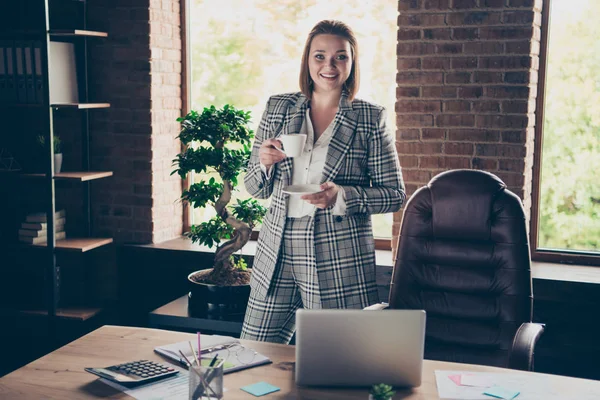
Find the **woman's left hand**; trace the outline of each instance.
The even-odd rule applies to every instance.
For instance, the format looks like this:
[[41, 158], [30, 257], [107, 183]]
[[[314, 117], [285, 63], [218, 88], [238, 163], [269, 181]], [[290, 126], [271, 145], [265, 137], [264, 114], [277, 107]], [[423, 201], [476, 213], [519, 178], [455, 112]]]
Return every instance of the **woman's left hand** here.
[[320, 209], [325, 209], [334, 206], [336, 202], [338, 193], [341, 187], [332, 182], [326, 182], [320, 185], [321, 190], [320, 192], [308, 195], [304, 195], [300, 198], [315, 206]]

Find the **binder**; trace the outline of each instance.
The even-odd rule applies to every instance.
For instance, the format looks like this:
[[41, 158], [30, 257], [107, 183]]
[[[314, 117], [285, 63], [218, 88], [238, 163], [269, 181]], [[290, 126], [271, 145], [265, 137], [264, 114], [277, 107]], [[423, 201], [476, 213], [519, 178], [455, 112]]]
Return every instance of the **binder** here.
[[25, 71], [24, 58], [25, 60], [24, 51], [24, 47], [20, 41], [15, 41], [15, 57], [16, 75], [17, 97], [17, 102], [21, 104], [27, 103], [26, 78]]
[[75, 48], [73, 43], [59, 42], [51, 41], [49, 44], [50, 61], [49, 70], [49, 81], [50, 104], [71, 103], [79, 103], [78, 95], [77, 74], [76, 67]]
[[6, 101], [9, 103], [15, 103], [17, 99], [17, 95], [15, 71], [15, 65], [14, 61], [15, 57], [13, 42], [8, 42], [6, 49], [5, 47], [6, 69]]
[[43, 94], [44, 89], [42, 71], [42, 54], [41, 50], [42, 42], [36, 41], [33, 45], [34, 54], [33, 52], [34, 63], [34, 84], [35, 98], [37, 103], [41, 105], [44, 101]]
[[25, 71], [26, 93], [26, 103], [33, 104], [36, 102], [35, 96], [34, 77], [31, 43], [26, 43], [24, 49]]
[[7, 74], [5, 64], [5, 44], [2, 42], [0, 42], [0, 104], [7, 103], [7, 85], [6, 87], [7, 81]]

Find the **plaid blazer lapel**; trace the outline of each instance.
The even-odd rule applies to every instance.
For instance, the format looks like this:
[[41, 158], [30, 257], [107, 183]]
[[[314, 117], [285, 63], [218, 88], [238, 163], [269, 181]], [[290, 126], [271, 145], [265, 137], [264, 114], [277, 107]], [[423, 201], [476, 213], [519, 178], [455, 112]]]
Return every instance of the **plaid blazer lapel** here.
[[334, 125], [331, 140], [329, 146], [321, 183], [333, 181], [337, 174], [342, 164], [343, 159], [346, 155], [352, 143], [356, 130], [358, 112], [353, 110], [352, 103], [348, 100], [347, 93], [344, 91], [340, 100], [339, 108], [334, 119]]
[[[308, 106], [308, 102], [305, 96], [301, 95], [298, 99], [295, 105], [289, 108], [285, 118], [285, 121], [280, 133], [277, 137], [281, 135], [292, 134], [296, 134], [300, 133], [305, 117]], [[292, 184], [292, 175], [293, 161], [291, 157], [286, 157], [279, 165], [281, 170], [284, 183], [284, 186]]]

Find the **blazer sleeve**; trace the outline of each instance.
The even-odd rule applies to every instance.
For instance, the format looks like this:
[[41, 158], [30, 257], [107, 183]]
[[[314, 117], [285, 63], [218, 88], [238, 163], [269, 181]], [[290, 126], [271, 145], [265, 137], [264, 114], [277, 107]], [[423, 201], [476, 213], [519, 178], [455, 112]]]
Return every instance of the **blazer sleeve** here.
[[368, 137], [368, 148], [367, 173], [371, 180], [371, 186], [344, 186], [346, 201], [346, 214], [350, 215], [363, 213], [371, 214], [397, 212], [404, 203], [406, 198], [405, 189], [398, 157], [395, 146], [395, 141], [392, 135], [386, 130], [386, 112], [383, 108], [379, 114], [374, 131]]
[[260, 199], [266, 199], [271, 196], [273, 189], [273, 184], [275, 173], [276, 164], [271, 167], [269, 177], [263, 172], [260, 166], [259, 155], [259, 149], [263, 141], [270, 137], [271, 122], [271, 104], [273, 100], [269, 99], [257, 130], [254, 141], [249, 162], [248, 161], [247, 171], [244, 177], [244, 184], [246, 189], [251, 196]]

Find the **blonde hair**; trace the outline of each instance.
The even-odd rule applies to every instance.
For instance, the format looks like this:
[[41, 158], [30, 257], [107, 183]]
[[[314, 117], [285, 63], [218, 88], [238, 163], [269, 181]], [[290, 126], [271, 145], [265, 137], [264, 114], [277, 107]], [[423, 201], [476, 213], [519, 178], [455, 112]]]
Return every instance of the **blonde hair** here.
[[308, 64], [310, 49], [313, 40], [317, 35], [326, 34], [336, 35], [348, 41], [351, 49], [352, 68], [349, 76], [344, 84], [344, 88], [348, 93], [348, 99], [353, 100], [359, 88], [360, 80], [360, 73], [357, 40], [351, 28], [343, 22], [334, 20], [323, 20], [316, 24], [311, 31], [308, 36], [303, 53], [299, 82], [301, 92], [310, 100], [314, 86], [314, 83], [310, 75]]

